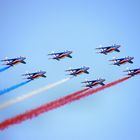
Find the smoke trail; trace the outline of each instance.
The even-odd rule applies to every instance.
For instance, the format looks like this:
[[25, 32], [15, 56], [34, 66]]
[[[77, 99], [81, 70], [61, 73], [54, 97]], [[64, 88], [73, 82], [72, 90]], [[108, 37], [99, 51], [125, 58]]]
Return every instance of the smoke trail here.
[[8, 67], [1, 68], [0, 71], [1, 72], [2, 72], [10, 68], [12, 66], [6, 66]]
[[6, 120], [0, 123], [0, 130], [2, 130], [8, 127], [8, 126], [20, 123], [25, 120], [28, 119], [32, 119], [30, 118], [36, 117], [44, 112], [49, 111], [51, 109], [52, 109], [57, 106], [59, 107], [58, 105], [61, 103], [62, 106], [62, 102], [66, 101], [74, 95], [78, 95], [78, 94], [87, 90], [88, 89], [84, 89], [82, 90], [81, 90], [70, 95], [68, 95], [63, 98], [61, 98], [59, 99], [46, 104], [39, 107], [30, 111], [28, 111], [13, 118], [9, 119]]
[[82, 93], [75, 97], [74, 95], [70, 100], [70, 97], [68, 103], [69, 101], [69, 103], [73, 101], [78, 100], [82, 98], [93, 94], [103, 90], [107, 88], [109, 88], [116, 85], [129, 79], [130, 78], [132, 77], [128, 76], [129, 77], [125, 77], [121, 79], [115, 81], [107, 84], [101, 87], [95, 89], [91, 89], [87, 91]]
[[11, 125], [17, 124], [28, 119], [31, 119], [38, 116], [39, 115], [45, 112], [48, 112], [50, 110], [55, 109], [59, 107], [72, 102], [76, 100], [78, 100], [82, 98], [95, 93], [101, 91], [105, 89], [116, 85], [130, 78], [131, 77], [125, 77], [121, 79], [120, 79], [105, 85], [105, 86], [100, 87], [95, 89], [89, 89], [91, 90], [86, 89], [82, 90], [66, 96], [57, 100], [51, 102], [41, 106], [37, 108], [26, 112], [22, 114], [16, 116], [12, 118], [10, 118], [0, 123], [0, 130], [2, 130], [9, 127]]
[[59, 81], [55, 83], [51, 84], [48, 85], [39, 89], [33, 91], [22, 96], [20, 96], [14, 99], [8, 101], [4, 103], [0, 104], [0, 109], [3, 109], [8, 107], [19, 102], [26, 100], [26, 99], [31, 98], [31, 97], [46, 91], [59, 85], [63, 83], [64, 83], [70, 79], [71, 78], [66, 78], [64, 79]]
[[32, 80], [27, 80], [29, 81], [25, 81], [10, 87], [6, 89], [0, 91], [0, 95], [2, 95], [16, 89], [30, 82]]

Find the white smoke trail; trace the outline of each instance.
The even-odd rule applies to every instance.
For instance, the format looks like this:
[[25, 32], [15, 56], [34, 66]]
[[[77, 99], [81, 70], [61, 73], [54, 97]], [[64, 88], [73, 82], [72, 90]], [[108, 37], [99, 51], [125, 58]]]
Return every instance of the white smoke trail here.
[[14, 99], [8, 101], [1, 104], [0, 105], [0, 110], [1, 110], [8, 107], [13, 105], [19, 102], [21, 102], [34, 96], [41, 93], [53, 88], [59, 85], [64, 83], [69, 80], [70, 80], [70, 78], [66, 78], [64, 79], [59, 81], [52, 84], [50, 84], [48, 85], [33, 91], [24, 95], [18, 97]]

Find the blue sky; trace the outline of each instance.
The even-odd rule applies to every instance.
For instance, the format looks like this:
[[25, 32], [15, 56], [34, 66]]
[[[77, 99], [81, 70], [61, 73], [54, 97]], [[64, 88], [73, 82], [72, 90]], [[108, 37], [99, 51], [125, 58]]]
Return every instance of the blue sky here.
[[[46, 85], [57, 81], [67, 77], [64, 71], [70, 67], [74, 68], [85, 65], [90, 67], [90, 75], [84, 74], [76, 78], [74, 78], [66, 83], [47, 92], [41, 94], [26, 101], [0, 111], [0, 121], [16, 115], [45, 103], [53, 100], [81, 89], [81, 81], [88, 79], [95, 79], [99, 77], [106, 78], [106, 83], [118, 79], [125, 74], [121, 72], [127, 67], [134, 68], [140, 67], [139, 58], [140, 49], [139, 45], [140, 27], [139, 29], [140, 21], [139, 15], [140, 11], [139, 7], [140, 3], [138, 0], [101, 0], [69, 0], [71, 1], [57, 0], [46, 1], [28, 0], [6, 0], [4, 1], [0, 0], [0, 30], [0, 44], [1, 48], [0, 59], [5, 57], [26, 56], [26, 65], [21, 64], [0, 73], [0, 90], [19, 83], [23, 81], [21, 75], [27, 71], [46, 70], [47, 72], [47, 79], [41, 78], [0, 97], [0, 103], [16, 97], [22, 95]], [[93, 140], [93, 139], [100, 140], [129, 140], [133, 139], [138, 140], [140, 139], [139, 130], [140, 132], [140, 113], [139, 109], [140, 103], [139, 101], [140, 97], [138, 88], [140, 80], [138, 76], [137, 76], [121, 84], [81, 100], [44, 114], [30, 121], [26, 121], [19, 125], [15, 125], [0, 133], [0, 140], [8, 140], [6, 139], [14, 140], [35, 139], [33, 140], [43, 139], [64, 140], [62, 139], [72, 140], [86, 140], [84, 139]], [[122, 44], [121, 53], [113, 53], [107, 56], [95, 54], [95, 48], [102, 44], [104, 46], [114, 44]], [[62, 51], [65, 50], [71, 50], [75, 52], [72, 59], [67, 58], [59, 62], [51, 60], [48, 60], [47, 54], [53, 51]], [[109, 65], [108, 60], [115, 56], [116, 57], [123, 57], [127, 55], [134, 56], [135, 58], [133, 65], [129, 64], [119, 67]]]

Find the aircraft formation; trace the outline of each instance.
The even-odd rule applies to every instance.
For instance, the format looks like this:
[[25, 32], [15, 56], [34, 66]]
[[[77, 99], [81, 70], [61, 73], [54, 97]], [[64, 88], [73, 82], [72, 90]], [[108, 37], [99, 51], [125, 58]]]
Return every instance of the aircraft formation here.
[[[73, 51], [71, 51], [65, 50], [67, 51], [57, 52], [53, 52], [47, 55], [52, 56], [52, 57], [48, 59], [51, 59], [59, 61], [62, 59], [67, 58], [72, 58], [72, 55]], [[112, 52], [120, 52], [119, 47], [120, 49], [121, 45], [118, 45], [114, 44], [114, 45], [102, 47], [96, 48], [96, 50], [100, 50], [100, 51], [96, 53], [98, 53], [102, 54], [107, 55]], [[6, 58], [0, 61], [4, 62], [4, 65], [11, 66], [15, 66], [17, 64], [21, 64], [19, 63], [26, 64], [25, 59], [27, 58], [25, 57], [20, 56], [20, 57], [13, 58], [7, 59], [9, 58]], [[65, 70], [65, 71], [69, 73], [68, 75], [75, 77], [81, 74], [86, 73], [84, 74], [89, 74], [89, 71], [87, 71], [91, 68], [84, 66], [83, 67]], [[114, 62], [110, 65], [122, 66], [121, 65], [128, 63], [133, 64], [133, 61], [134, 57], [126, 56], [127, 57], [119, 58], [115, 58], [108, 61]], [[104, 86], [105, 85], [104, 83], [105, 79], [99, 78], [100, 79], [86, 80], [80, 83], [85, 84], [84, 87], [92, 88], [98, 85]], [[22, 76], [25, 76], [25, 79], [32, 80], [36, 79], [41, 77], [46, 78], [46, 71], [44, 71], [40, 70], [40, 71], [28, 73], [22, 74]], [[132, 76], [134, 76], [140, 74], [140, 68], [135, 68], [137, 69], [128, 69], [123, 72], [127, 72], [127, 75]]]

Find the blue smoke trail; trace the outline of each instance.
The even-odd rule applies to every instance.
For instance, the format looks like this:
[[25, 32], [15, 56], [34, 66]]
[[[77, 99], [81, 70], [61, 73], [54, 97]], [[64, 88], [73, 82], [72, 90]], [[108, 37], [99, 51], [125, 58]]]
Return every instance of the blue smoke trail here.
[[30, 82], [32, 80], [27, 80], [29, 81], [25, 81], [10, 87], [6, 89], [0, 91], [0, 95], [2, 95], [16, 89]]
[[8, 67], [1, 68], [0, 71], [1, 72], [2, 72], [10, 68], [12, 66], [6, 66]]

